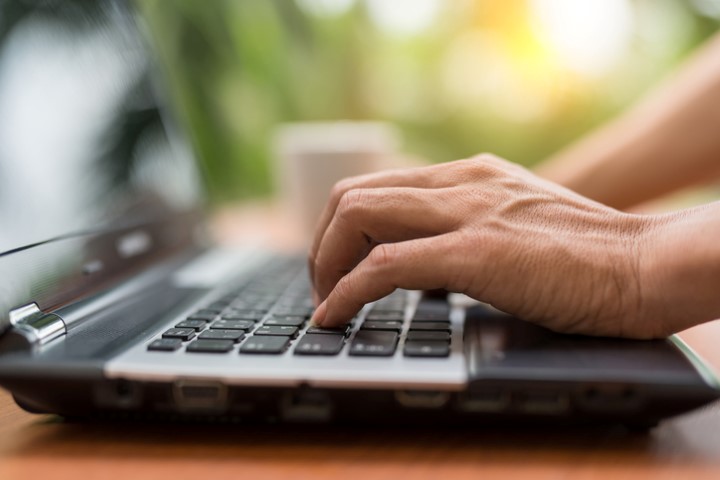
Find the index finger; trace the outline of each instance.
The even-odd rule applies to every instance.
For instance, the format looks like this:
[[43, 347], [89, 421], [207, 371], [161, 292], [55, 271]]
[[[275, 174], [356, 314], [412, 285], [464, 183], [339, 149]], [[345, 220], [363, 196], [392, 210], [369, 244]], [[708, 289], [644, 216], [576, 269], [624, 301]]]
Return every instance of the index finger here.
[[337, 183], [331, 191], [329, 199], [318, 221], [309, 255], [308, 267], [311, 279], [315, 278], [314, 263], [323, 237], [334, 216], [341, 198], [344, 194], [353, 189], [364, 188], [399, 187], [432, 188], [439, 188], [447, 186], [448, 181], [443, 182], [438, 174], [442, 171], [446, 171], [448, 165], [439, 164], [417, 168], [390, 170], [344, 179]]
[[460, 278], [466, 263], [462, 253], [456, 248], [459, 237], [454, 232], [432, 237], [409, 240], [404, 242], [383, 244], [374, 248], [368, 256], [338, 282], [325, 300], [314, 313], [313, 321], [316, 325], [329, 328], [344, 324], [360, 311], [365, 304], [378, 300], [388, 295], [398, 288], [413, 290], [422, 290], [440, 288], [457, 291], [463, 282]]
[[323, 299], [342, 276], [356, 266], [376, 244], [398, 242], [442, 234], [456, 229], [463, 220], [453, 211], [447, 209], [449, 193], [442, 189], [394, 188], [359, 189], [350, 191], [344, 195], [318, 249], [314, 264], [315, 269], [313, 283], [319, 299]]

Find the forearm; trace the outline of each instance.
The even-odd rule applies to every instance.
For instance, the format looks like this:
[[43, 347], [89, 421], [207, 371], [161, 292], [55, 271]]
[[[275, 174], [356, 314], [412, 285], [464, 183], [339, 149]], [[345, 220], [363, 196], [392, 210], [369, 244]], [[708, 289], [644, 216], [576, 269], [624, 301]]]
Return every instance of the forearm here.
[[661, 323], [660, 328], [665, 333], [675, 332], [720, 317], [720, 241], [720, 201], [711, 204], [670, 214], [655, 217], [639, 259], [642, 271], [641, 294], [642, 309], [650, 322], [656, 321]]
[[706, 181], [720, 174], [720, 51], [720, 35], [707, 45], [674, 77], [624, 116], [555, 156], [536, 170], [538, 174], [609, 206], [624, 209], [681, 188]]

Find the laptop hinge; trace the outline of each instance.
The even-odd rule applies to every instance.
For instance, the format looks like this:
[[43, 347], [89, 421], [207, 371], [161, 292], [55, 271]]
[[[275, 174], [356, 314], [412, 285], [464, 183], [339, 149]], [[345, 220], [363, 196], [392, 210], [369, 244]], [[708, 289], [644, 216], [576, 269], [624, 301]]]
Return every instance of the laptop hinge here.
[[16, 332], [20, 333], [32, 345], [43, 345], [60, 336], [66, 334], [66, 327], [65, 323], [61, 317], [55, 314], [42, 312], [36, 303], [33, 303], [17, 308], [9, 312], [9, 319]]

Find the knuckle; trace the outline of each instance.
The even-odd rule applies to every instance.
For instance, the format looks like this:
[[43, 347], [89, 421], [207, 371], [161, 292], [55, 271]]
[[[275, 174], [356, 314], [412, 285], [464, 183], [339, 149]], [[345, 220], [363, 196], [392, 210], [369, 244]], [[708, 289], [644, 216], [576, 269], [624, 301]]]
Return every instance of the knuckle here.
[[502, 176], [506, 173], [507, 162], [494, 155], [487, 153], [483, 153], [469, 159], [469, 168], [475, 177], [484, 179], [491, 178], [496, 178]]
[[495, 155], [487, 152], [483, 152], [471, 158], [471, 160], [477, 163], [489, 164], [498, 166], [507, 163], [506, 161]]
[[397, 247], [391, 243], [387, 243], [376, 246], [369, 254], [368, 259], [372, 267], [376, 269], [386, 269], [394, 264], [397, 260]]
[[330, 192], [330, 199], [335, 201], [339, 201], [346, 192], [352, 189], [355, 183], [352, 178], [345, 178], [335, 183]]
[[483, 153], [466, 159], [459, 160], [453, 163], [454, 168], [460, 178], [465, 181], [470, 180], [474, 181], [482, 179], [495, 178], [504, 174], [504, 166], [507, 162], [491, 154]]
[[347, 218], [352, 217], [360, 211], [365, 210], [368, 205], [368, 192], [364, 189], [350, 189], [343, 194], [340, 198], [337, 209], [337, 215], [341, 218]]
[[473, 158], [464, 158], [466, 159], [457, 160], [451, 163], [451, 166], [457, 170], [463, 172], [473, 168], [475, 163]]

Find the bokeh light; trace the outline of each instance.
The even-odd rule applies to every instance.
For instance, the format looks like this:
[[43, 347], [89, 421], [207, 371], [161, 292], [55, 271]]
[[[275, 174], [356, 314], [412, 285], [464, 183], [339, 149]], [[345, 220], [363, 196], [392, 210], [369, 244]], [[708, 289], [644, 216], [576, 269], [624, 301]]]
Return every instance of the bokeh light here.
[[281, 122], [340, 120], [385, 120], [401, 128], [408, 153], [434, 161], [448, 161], [488, 150], [530, 167], [629, 106], [675, 68], [691, 50], [716, 32], [720, 18], [720, 0], [451, 0], [320, 0], [221, 2], [139, 0], [162, 46], [180, 104], [198, 143], [217, 200], [268, 194], [274, 183], [270, 177], [272, 130]]
[[531, 0], [530, 5], [535, 30], [541, 41], [547, 42], [550, 48], [558, 57], [559, 64], [583, 74], [601, 75], [607, 72], [609, 68], [617, 64], [627, 50], [632, 36], [633, 12], [628, 0], [608, 0], [579, 2], [575, 0]]
[[372, 21], [382, 30], [387, 33], [401, 36], [417, 34], [430, 27], [434, 22], [440, 10], [442, 2], [438, 0], [366, 0], [369, 14]]

